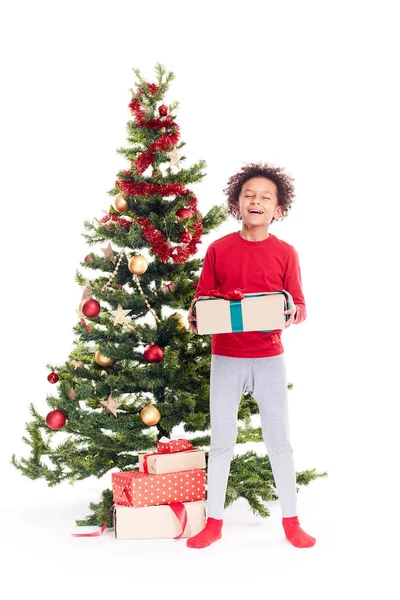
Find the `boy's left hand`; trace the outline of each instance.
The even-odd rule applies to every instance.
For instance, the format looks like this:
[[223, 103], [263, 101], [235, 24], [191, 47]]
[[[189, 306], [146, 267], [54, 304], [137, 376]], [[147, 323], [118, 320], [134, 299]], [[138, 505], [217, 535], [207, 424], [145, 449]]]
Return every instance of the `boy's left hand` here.
[[290, 325], [294, 323], [295, 315], [297, 309], [295, 304], [294, 303], [293, 298], [291, 294], [285, 290], [284, 290], [287, 295], [288, 295], [288, 299], [290, 304], [290, 308], [289, 309], [284, 311], [285, 316], [286, 314], [290, 315], [290, 318], [286, 321], [285, 326], [285, 328], [289, 327]]

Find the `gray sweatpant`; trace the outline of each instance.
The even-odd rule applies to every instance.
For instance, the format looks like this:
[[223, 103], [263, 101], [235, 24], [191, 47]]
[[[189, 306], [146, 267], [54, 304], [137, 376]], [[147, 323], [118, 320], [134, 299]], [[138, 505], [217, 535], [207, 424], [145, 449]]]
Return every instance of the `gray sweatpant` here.
[[289, 437], [286, 367], [283, 353], [275, 356], [262, 358], [241, 358], [213, 355], [211, 360], [210, 395], [211, 438], [207, 475], [207, 516], [222, 520], [228, 477], [237, 437], [238, 426], [237, 422], [238, 408], [243, 393], [247, 390], [258, 404], [264, 441], [267, 449], [282, 511], [282, 517], [297, 516], [296, 501], [296, 477], [292, 449]]

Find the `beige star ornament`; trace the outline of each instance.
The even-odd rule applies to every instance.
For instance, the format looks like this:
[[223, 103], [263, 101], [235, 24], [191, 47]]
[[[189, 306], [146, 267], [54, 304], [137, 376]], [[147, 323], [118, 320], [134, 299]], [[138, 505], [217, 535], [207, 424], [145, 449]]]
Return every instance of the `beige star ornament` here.
[[180, 161], [176, 146], [174, 147], [172, 151], [167, 153], [168, 158], [169, 157], [171, 166], [175, 166], [179, 168], [180, 168]]
[[84, 290], [83, 288], [82, 300], [87, 298], [91, 296], [92, 295], [92, 291], [90, 281], [88, 280], [86, 280]]
[[119, 303], [116, 311], [110, 311], [110, 312], [114, 317], [114, 325], [119, 324], [127, 324], [127, 321], [125, 317], [132, 311], [130, 310], [124, 310], [120, 304]]
[[115, 256], [117, 253], [113, 251], [113, 250], [110, 243], [109, 242], [106, 248], [101, 248], [106, 258], [107, 258], [113, 262], [115, 261]]
[[116, 417], [117, 415], [117, 410], [121, 405], [122, 404], [118, 402], [113, 399], [111, 394], [110, 394], [106, 401], [100, 401], [101, 404], [110, 412]]

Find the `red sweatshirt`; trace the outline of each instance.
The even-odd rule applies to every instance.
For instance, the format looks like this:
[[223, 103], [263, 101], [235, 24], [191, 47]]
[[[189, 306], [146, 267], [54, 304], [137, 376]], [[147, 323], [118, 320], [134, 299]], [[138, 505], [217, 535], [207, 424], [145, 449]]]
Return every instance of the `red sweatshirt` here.
[[[306, 317], [306, 308], [302, 288], [298, 255], [294, 247], [270, 233], [264, 241], [252, 242], [244, 239], [239, 232], [233, 232], [211, 243], [207, 250], [200, 278], [196, 289], [195, 298], [208, 295], [209, 290], [217, 289], [224, 294], [239, 287], [245, 294], [285, 290], [290, 293], [297, 308], [295, 323], [301, 323]], [[282, 329], [269, 332], [249, 332], [218, 334], [212, 334], [212, 354], [246, 358], [265, 357], [282, 354], [284, 350], [281, 340]]]

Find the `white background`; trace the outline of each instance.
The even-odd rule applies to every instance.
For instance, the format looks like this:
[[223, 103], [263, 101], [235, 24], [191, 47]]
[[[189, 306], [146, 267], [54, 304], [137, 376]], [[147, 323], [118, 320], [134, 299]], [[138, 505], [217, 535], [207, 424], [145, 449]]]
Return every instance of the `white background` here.
[[[355, 592], [380, 590], [384, 598], [396, 597], [391, 546], [397, 513], [395, 443], [397, 431], [398, 287], [398, 169], [399, 155], [398, 30], [395, 14], [396, 2], [229, 2], [89, 2], [13, 2], [3, 6], [0, 17], [1, 68], [2, 316], [2, 508], [6, 574], [16, 593], [35, 597], [136, 595], [141, 592], [167, 596], [206, 597], [216, 576], [218, 589], [234, 595], [279, 593], [279, 597], [351, 597]], [[147, 80], [154, 81], [154, 65], [159, 61], [176, 74], [165, 101], [181, 103], [177, 113], [188, 166], [200, 159], [207, 160], [207, 177], [194, 187], [202, 213], [225, 200], [223, 191], [229, 177], [249, 160], [283, 165], [296, 181], [296, 201], [287, 220], [271, 226], [271, 232], [294, 245], [299, 253], [308, 312], [306, 322], [283, 333], [289, 378], [295, 385], [289, 396], [292, 438], [297, 469], [328, 470], [328, 477], [299, 490], [299, 516], [304, 528], [318, 538], [312, 550], [293, 549], [282, 537], [279, 503], [270, 503], [271, 519], [256, 519], [240, 501], [226, 511], [224, 539], [200, 553], [172, 541], [118, 542], [109, 533], [94, 539], [72, 539], [76, 518], [83, 518], [108, 484], [108, 478], [48, 489], [44, 482], [27, 480], [8, 464], [12, 453], [27, 456], [28, 448], [21, 440], [31, 401], [46, 415], [48, 387], [46, 363], [60, 364], [68, 358], [82, 290], [73, 282], [76, 268], [89, 250], [81, 236], [84, 220], [102, 217], [119, 169], [127, 165], [115, 150], [125, 145], [130, 89], [136, 87], [132, 68], [139, 68]], [[203, 241], [200, 257], [210, 241], [239, 227], [231, 218]]]

